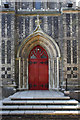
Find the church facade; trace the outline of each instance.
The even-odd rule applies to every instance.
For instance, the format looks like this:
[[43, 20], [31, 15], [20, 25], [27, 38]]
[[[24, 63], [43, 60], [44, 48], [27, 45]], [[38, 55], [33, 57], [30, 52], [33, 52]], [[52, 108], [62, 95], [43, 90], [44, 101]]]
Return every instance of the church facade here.
[[66, 89], [66, 84], [68, 90], [72, 90], [79, 89], [80, 87], [80, 36], [80, 12], [79, 8], [75, 8], [75, 2], [71, 3], [56, 2], [52, 1], [54, 2], [16, 2], [2, 3], [0, 14], [1, 17], [0, 22], [0, 29], [1, 27], [0, 38], [0, 52], [0, 78], [1, 86], [4, 87], [14, 87], [19, 90], [55, 90]]

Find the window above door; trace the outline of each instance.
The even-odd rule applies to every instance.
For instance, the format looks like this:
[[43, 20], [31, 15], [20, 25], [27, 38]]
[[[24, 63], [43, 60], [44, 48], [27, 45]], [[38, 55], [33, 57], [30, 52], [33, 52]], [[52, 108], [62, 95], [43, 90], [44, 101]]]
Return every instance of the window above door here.
[[35, 47], [31, 50], [29, 57], [31, 59], [47, 59], [48, 57], [47, 52], [44, 50], [46, 49], [44, 49], [40, 46], [39, 45]]
[[33, 4], [33, 8], [38, 9], [36, 10], [41, 9], [41, 0], [34, 0]]
[[37, 9], [41, 9], [41, 2], [35, 2], [35, 8]]

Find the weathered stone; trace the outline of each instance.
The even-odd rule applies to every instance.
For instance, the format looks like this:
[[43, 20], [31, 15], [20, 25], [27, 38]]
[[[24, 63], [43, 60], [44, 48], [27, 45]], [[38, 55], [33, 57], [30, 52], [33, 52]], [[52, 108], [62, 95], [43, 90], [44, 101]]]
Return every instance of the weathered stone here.
[[[0, 15], [0, 26], [1, 30], [0, 35], [0, 65], [0, 79], [2, 82], [1, 86], [12, 87], [12, 86], [20, 89], [17, 90], [25, 90], [29, 89], [28, 80], [28, 58], [29, 54], [33, 47], [37, 45], [41, 45], [47, 52], [49, 56], [49, 62], [48, 60], [49, 66], [49, 72], [48, 70], [49, 78], [49, 90], [58, 89], [56, 90], [62, 89], [66, 89], [67, 86], [67, 90], [73, 90], [80, 89], [80, 33], [80, 15], [79, 10], [75, 8], [75, 3], [73, 3], [73, 8], [63, 8], [65, 7], [67, 3], [58, 3], [54, 2], [47, 4], [46, 2], [42, 2], [41, 5], [41, 9], [36, 9], [36, 5], [32, 2], [28, 2], [24, 3], [9, 3], [11, 7], [8, 9], [10, 10], [4, 9], [4, 5], [2, 2], [2, 9]], [[37, 17], [37, 16], [39, 14], [40, 23], [40, 27], [39, 29], [36, 23]], [[58, 53], [60, 50], [60, 56]]]

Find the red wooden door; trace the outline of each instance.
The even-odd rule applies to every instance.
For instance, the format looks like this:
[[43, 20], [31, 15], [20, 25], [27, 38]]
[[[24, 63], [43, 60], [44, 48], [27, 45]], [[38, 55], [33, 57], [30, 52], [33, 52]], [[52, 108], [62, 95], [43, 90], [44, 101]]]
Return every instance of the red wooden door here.
[[29, 57], [29, 89], [32, 90], [48, 90], [48, 57], [47, 53], [42, 47], [38, 45], [39, 46], [34, 47], [31, 51]]

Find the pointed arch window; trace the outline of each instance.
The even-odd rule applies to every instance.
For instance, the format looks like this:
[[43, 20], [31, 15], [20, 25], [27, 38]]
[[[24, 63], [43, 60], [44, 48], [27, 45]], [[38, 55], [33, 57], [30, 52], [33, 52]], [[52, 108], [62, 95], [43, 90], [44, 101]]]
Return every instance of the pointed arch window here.
[[76, 65], [77, 61], [77, 41], [75, 40], [73, 40], [73, 63], [75, 63]]
[[70, 21], [71, 23], [70, 18], [70, 14], [66, 14], [66, 36], [69, 37], [70, 37], [70, 29], [71, 31], [70, 25]]
[[40, 46], [39, 45], [37, 46], [31, 51], [30, 55], [30, 59], [38, 59], [47, 58], [48, 56], [44, 49]]
[[71, 41], [69, 40], [67, 40], [67, 63], [71, 64]]
[[7, 64], [11, 64], [11, 41], [9, 39], [7, 42]]
[[5, 42], [6, 41], [2, 40], [2, 64], [5, 64]]

